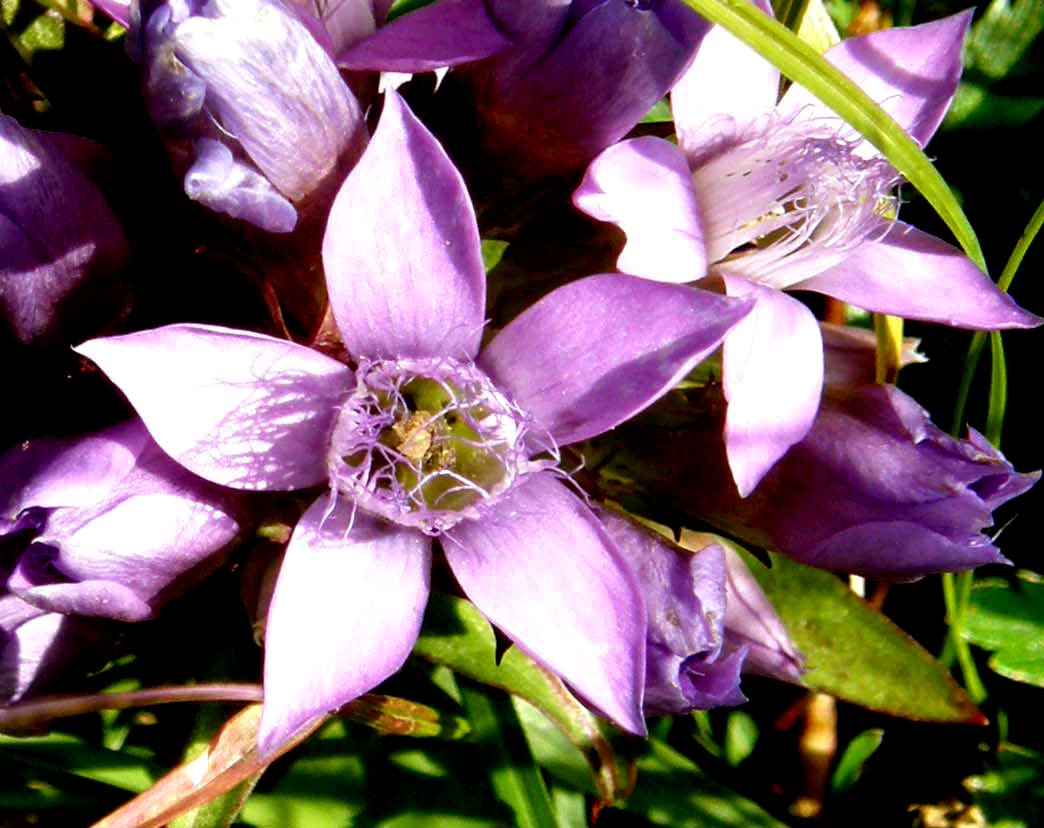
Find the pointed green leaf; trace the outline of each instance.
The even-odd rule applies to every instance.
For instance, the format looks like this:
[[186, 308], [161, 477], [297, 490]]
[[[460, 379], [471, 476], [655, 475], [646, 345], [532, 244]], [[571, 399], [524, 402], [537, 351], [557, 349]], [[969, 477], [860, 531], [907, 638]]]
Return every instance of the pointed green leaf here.
[[986, 720], [946, 669], [927, 651], [883, 615], [871, 608], [833, 574], [797, 563], [777, 554], [770, 555], [771, 565], [769, 569], [744, 550], [749, 567], [784, 622], [796, 646], [807, 658], [806, 686], [871, 709], [914, 720], [982, 724]]

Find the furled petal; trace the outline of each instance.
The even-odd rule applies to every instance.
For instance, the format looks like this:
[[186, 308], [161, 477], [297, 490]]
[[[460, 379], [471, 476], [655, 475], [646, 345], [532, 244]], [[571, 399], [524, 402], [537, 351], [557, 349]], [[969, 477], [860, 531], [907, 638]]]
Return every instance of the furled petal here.
[[603, 274], [582, 279], [560, 288], [530, 307], [498, 334], [481, 355], [479, 363], [560, 444], [568, 444], [600, 434], [636, 414], [666, 392], [720, 344], [727, 331], [749, 312], [750, 303], [734, 301], [697, 288], [653, 282], [632, 276]]
[[96, 616], [127, 622], [140, 622], [152, 616], [153, 612], [149, 604], [131, 589], [121, 584], [109, 581], [86, 581], [71, 583], [57, 583], [32, 586], [23, 584], [19, 579], [8, 582], [12, 593], [39, 609], [63, 615]]
[[792, 287], [825, 293], [867, 310], [921, 320], [974, 329], [1027, 328], [1042, 324], [1041, 318], [1020, 308], [1008, 295], [1000, 291], [966, 255], [939, 239], [902, 222], [895, 221], [883, 226], [879, 241], [869, 241], [858, 247], [840, 264]]
[[14, 447], [0, 457], [0, 480], [4, 483], [0, 495], [0, 518], [13, 518], [24, 509], [35, 507], [49, 509], [61, 507], [84, 507], [97, 502], [121, 482], [133, 468], [149, 436], [142, 422], [136, 419], [95, 434], [73, 440], [45, 438]]
[[463, 180], [433, 136], [421, 125], [395, 91], [388, 93], [375, 135], [363, 157], [345, 181], [332, 207], [323, 244], [323, 256], [332, 309], [348, 351], [356, 356], [374, 358], [448, 356], [473, 357], [478, 349], [485, 313], [485, 280], [476, 220]]
[[[746, 129], [775, 106], [779, 90], [779, 71], [744, 43], [717, 25], [704, 38], [693, 62], [671, 90], [671, 107], [680, 146], [693, 162], [742, 137]], [[771, 6], [763, 0], [755, 0], [755, 5], [768, 15], [772, 15]]]
[[177, 490], [173, 485], [166, 491], [154, 489], [156, 482], [148, 481], [140, 493], [128, 493], [96, 510], [77, 514], [64, 510], [51, 516], [45, 532], [37, 539], [41, 544], [53, 541], [60, 551], [56, 564], [66, 576], [78, 580], [104, 580], [122, 584], [146, 600], [151, 600], [176, 579], [202, 563], [237, 537], [238, 524], [214, 495], [209, 498]]
[[671, 143], [655, 137], [643, 137], [616, 143], [600, 154], [591, 164], [572, 200], [577, 207], [597, 219], [617, 224], [628, 238], [616, 265], [623, 272], [659, 281], [684, 283], [704, 278], [707, 263], [701, 218], [692, 185], [688, 163], [680, 151]]
[[293, 12], [273, 0], [209, 0], [203, 16], [192, 16], [177, 26], [175, 52], [179, 60], [207, 83], [207, 104], [224, 131], [236, 141], [264, 174], [287, 198], [298, 202], [314, 190], [336, 167], [343, 153], [358, 154], [364, 142], [363, 118], [357, 101], [341, 78], [332, 60]]
[[[922, 146], [932, 137], [953, 99], [961, 72], [961, 50], [965, 34], [971, 21], [973, 10], [969, 9], [952, 16], [917, 26], [890, 28], [847, 39], [828, 50], [825, 57], [859, 86], [888, 113]], [[792, 86], [780, 103], [779, 110], [785, 117], [800, 111], [805, 117], [837, 119], [836, 115], [801, 86]], [[876, 153], [874, 149], [864, 142], [861, 154]], [[859, 137], [849, 128], [853, 138]]]
[[268, 180], [251, 167], [235, 159], [231, 151], [217, 140], [205, 138], [196, 143], [196, 159], [184, 177], [184, 190], [188, 197], [214, 210], [248, 222], [270, 232], [283, 233], [292, 231], [297, 221], [297, 210]]
[[342, 52], [337, 59], [338, 65], [346, 69], [391, 71], [409, 73], [425, 72], [485, 58], [508, 46], [511, 42], [499, 30], [488, 14], [484, 0], [441, 0], [400, 17], [365, 40]]
[[60, 675], [73, 662], [102, 643], [104, 635], [88, 623], [56, 613], [47, 613], [26, 603], [12, 595], [0, 596], [0, 704], [11, 704]]
[[725, 704], [736, 704], [745, 700], [739, 689], [739, 674], [744, 654], [743, 646], [726, 653], [721, 652], [726, 640], [722, 630], [726, 607], [726, 575], [723, 549], [713, 543], [696, 552], [681, 549], [651, 530], [612, 510], [599, 508], [595, 511], [620, 553], [635, 575], [647, 608], [648, 624], [644, 710], [647, 715], [678, 714]]
[[494, 623], [530, 655], [566, 680], [578, 693], [622, 727], [638, 734], [646, 732], [641, 712], [646, 630], [645, 607], [633, 577], [595, 516], [550, 473], [537, 472], [498, 502], [481, 520], [461, 522], [444, 536], [443, 548], [450, 565], [468, 598]]
[[723, 280], [729, 296], [756, 297], [755, 309], [725, 337], [723, 356], [723, 386], [728, 405], [726, 416], [725, 437], [729, 464], [740, 495], [746, 497], [789, 447], [805, 436], [814, 421], [822, 388], [823, 368], [822, 343], [816, 319], [803, 304], [781, 292], [735, 277], [724, 276]]
[[333, 505], [325, 495], [309, 507], [295, 529], [279, 573], [267, 621], [264, 674], [265, 701], [258, 741], [262, 752], [270, 750], [316, 716], [331, 712], [371, 689], [400, 668], [416, 641], [429, 592], [431, 540], [421, 533], [372, 518], [342, 498]]
[[791, 641], [783, 623], [739, 554], [724, 545], [727, 576], [726, 590], [727, 596], [724, 621], [726, 637], [732, 644], [746, 646], [747, 654], [744, 671], [800, 683], [805, 659]]
[[326, 478], [326, 444], [338, 405], [347, 396], [351, 373], [347, 367], [313, 350], [259, 334], [201, 325], [172, 325], [164, 328], [86, 342], [77, 350], [97, 363], [130, 400], [163, 450], [191, 471], [211, 481], [241, 489], [293, 490], [318, 484]]

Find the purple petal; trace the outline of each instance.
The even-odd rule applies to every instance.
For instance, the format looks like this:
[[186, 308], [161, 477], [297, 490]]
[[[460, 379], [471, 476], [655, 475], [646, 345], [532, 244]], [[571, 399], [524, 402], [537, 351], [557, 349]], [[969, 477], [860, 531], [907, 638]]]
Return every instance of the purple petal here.
[[337, 59], [338, 65], [345, 69], [393, 71], [407, 73], [418, 73], [482, 59], [503, 49], [512, 42], [501, 33], [487, 12], [485, 0], [442, 0], [402, 16], [378, 30], [375, 34], [341, 53]]
[[605, 150], [592, 162], [572, 200], [577, 207], [598, 220], [615, 223], [627, 235], [627, 241], [616, 263], [623, 272], [659, 281], [684, 283], [703, 278], [707, 265], [701, 217], [692, 186], [689, 165], [681, 153], [672, 143], [653, 137], [643, 137], [618, 143]]
[[13, 595], [0, 596], [0, 704], [11, 704], [63, 674], [73, 661], [94, 649], [104, 641], [104, 635], [88, 623], [56, 613], [47, 613], [29, 605]]
[[329, 56], [292, 11], [272, 0], [211, 0], [204, 11], [208, 16], [192, 16], [177, 26], [175, 56], [207, 84], [207, 105], [225, 133], [236, 141], [264, 174], [291, 201], [301, 201], [335, 170], [343, 154], [358, 155], [365, 139], [361, 109]]
[[529, 308], [498, 334], [480, 356], [480, 364], [560, 445], [568, 444], [603, 433], [645, 408], [679, 381], [720, 344], [727, 331], [748, 313], [751, 306], [692, 287], [658, 283], [630, 276], [600, 274], [561, 287]]
[[280, 570], [267, 620], [264, 673], [265, 702], [258, 738], [262, 753], [273, 748], [313, 718], [337, 709], [374, 687], [401, 667], [417, 639], [429, 592], [431, 541], [424, 534], [373, 519], [342, 498], [333, 505], [325, 495], [309, 507], [296, 526]]
[[140, 622], [153, 616], [153, 608], [134, 591], [125, 585], [109, 581], [84, 581], [72, 583], [58, 583], [27, 586], [17, 579], [12, 579], [8, 584], [12, 592], [27, 603], [42, 610], [63, 615], [96, 616], [126, 622]]
[[746, 646], [747, 657], [744, 667], [745, 671], [793, 682], [801, 682], [804, 658], [791, 641], [783, 623], [740, 556], [724, 544], [727, 575], [727, 598], [724, 621], [726, 637], [732, 644]]
[[461, 522], [444, 537], [443, 548], [450, 565], [466, 595], [495, 624], [531, 656], [567, 681], [579, 694], [623, 728], [644, 735], [645, 727], [641, 712], [646, 630], [645, 608], [634, 579], [594, 514], [548, 472], [537, 472], [501, 500], [481, 520]]
[[839, 265], [797, 284], [792, 288], [818, 291], [871, 311], [972, 329], [1028, 328], [1041, 325], [1041, 318], [1022, 309], [983, 274], [971, 260], [956, 248], [907, 224], [896, 221], [882, 228], [883, 238], [860, 245]]
[[512, 78], [497, 77], [498, 98], [480, 105], [486, 128], [509, 124], [502, 138], [505, 151], [535, 157], [547, 174], [560, 173], [587, 163], [594, 155], [622, 138], [671, 87], [687, 66], [709, 25], [679, 0], [662, 0], [648, 7], [617, 1], [570, 6], [571, 23], [547, 53], [521, 71], [518, 63], [511, 67]]
[[[744, 43], [720, 27], [713, 27], [701, 43], [693, 62], [671, 90], [671, 106], [679, 142], [686, 155], [694, 161], [713, 153], [718, 148], [741, 139], [748, 127], [775, 107], [779, 90], [779, 71]], [[754, 3], [767, 15], [772, 16], [771, 6], [762, 0]]]
[[342, 364], [302, 346], [258, 334], [202, 325], [174, 325], [150, 331], [88, 341], [76, 349], [97, 363], [130, 400], [163, 450], [184, 466], [207, 480], [241, 489], [291, 490], [315, 485], [326, 479], [326, 444], [338, 406], [348, 394], [351, 371]]
[[[826, 53], [825, 57], [860, 87], [887, 112], [923, 147], [934, 134], [954, 96], [961, 71], [961, 50], [965, 34], [971, 21], [973, 10], [969, 9], [946, 18], [917, 26], [892, 28], [844, 40]], [[778, 110], [785, 117], [801, 111], [805, 117], [838, 119], [836, 115], [801, 86], [792, 86], [782, 100]], [[865, 152], [877, 152], [867, 145]]]
[[823, 377], [823, 350], [817, 320], [803, 304], [779, 291], [761, 286], [741, 278], [725, 276], [723, 280], [729, 296], [756, 297], [755, 309], [725, 337], [723, 356], [723, 386], [728, 405], [726, 414], [725, 437], [729, 464], [741, 496], [747, 496], [790, 446], [802, 439], [811, 427], [818, 409]]
[[485, 311], [485, 279], [476, 220], [463, 180], [433, 136], [421, 125], [396, 92], [388, 92], [378, 128], [366, 152], [340, 189], [331, 211], [322, 248], [331, 305], [346, 346], [354, 356], [374, 358], [448, 356], [470, 358], [478, 351]]
[[14, 447], [0, 457], [0, 479], [4, 484], [4, 499], [0, 501], [0, 517], [13, 517], [26, 508], [84, 507], [97, 502], [122, 481], [133, 468], [149, 436], [142, 422], [136, 419], [110, 428], [96, 434], [74, 439], [39, 439]]
[[249, 165], [235, 159], [231, 151], [218, 141], [204, 137], [196, 143], [196, 158], [184, 179], [184, 191], [187, 196], [211, 209], [245, 221], [272, 233], [287, 233], [294, 229], [298, 216], [296, 208], [263, 176]]
[[130, 19], [130, 10], [131, 0], [90, 0], [91, 4], [125, 28], [129, 27]]

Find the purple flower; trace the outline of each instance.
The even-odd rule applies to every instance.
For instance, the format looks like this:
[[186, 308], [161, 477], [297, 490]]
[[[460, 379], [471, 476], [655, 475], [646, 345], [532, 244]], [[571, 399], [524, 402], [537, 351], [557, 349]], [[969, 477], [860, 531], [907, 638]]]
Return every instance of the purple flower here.
[[131, 40], [144, 71], [146, 96], [152, 116], [163, 131], [178, 167], [185, 171], [185, 194], [210, 208], [272, 232], [288, 232], [296, 226], [300, 211], [323, 212], [337, 183], [365, 146], [366, 132], [360, 106], [315, 34], [323, 34], [322, 22], [276, 0], [153, 0], [141, 4], [140, 13], [132, 19]]
[[129, 260], [128, 246], [117, 220], [99, 191], [69, 151], [85, 148], [91, 143], [70, 136], [25, 129], [12, 118], [0, 114], [0, 279], [0, 336], [11, 337], [24, 344], [65, 344], [96, 333], [115, 320], [125, 305], [125, 283], [122, 273]]
[[550, 294], [507, 326], [478, 354], [485, 310], [485, 283], [475, 218], [461, 177], [433, 138], [392, 92], [372, 142], [335, 199], [323, 247], [332, 310], [355, 368], [293, 343], [222, 328], [182, 325], [89, 342], [80, 347], [126, 393], [163, 449], [196, 474], [234, 488], [278, 490], [327, 487], [297, 523], [278, 578], [267, 624], [262, 746], [269, 749], [308, 720], [348, 702], [399, 669], [416, 640], [428, 593], [433, 537], [438, 537], [450, 567], [464, 591], [492, 622], [621, 726], [640, 733], [645, 613], [637, 585], [597, 519], [555, 468], [556, 448], [611, 429], [661, 395], [718, 345], [726, 330], [747, 312], [746, 304], [708, 294], [697, 307], [691, 289], [611, 274], [588, 277]]
[[[432, 116], [462, 164], [477, 171], [479, 185], [493, 173], [516, 183], [576, 171], [607, 146], [623, 137], [673, 85], [688, 64], [708, 25], [679, 0], [571, 0], [445, 0], [399, 18], [338, 58], [339, 66], [417, 72], [443, 65], [455, 66], [440, 85]], [[443, 46], [448, 31], [455, 36]]]
[[0, 599], [0, 698], [11, 702], [52, 675], [85, 648], [101, 642], [105, 636], [85, 619], [95, 617], [131, 622], [149, 619], [163, 602], [219, 563], [217, 553], [236, 539], [239, 495], [196, 477], [162, 453], [139, 419], [82, 438], [34, 440], [13, 448], [0, 457], [0, 562], [7, 592]]
[[[1033, 327], [1042, 320], [1018, 307], [957, 249], [894, 218], [900, 204], [892, 192], [900, 180], [897, 171], [851, 129], [801, 87], [792, 86], [777, 105], [778, 72], [727, 32], [715, 29], [705, 39], [693, 64], [671, 94], [680, 147], [654, 137], [639, 138], [613, 146], [594, 161], [573, 201], [593, 217], [617, 223], [628, 236], [618, 264], [622, 271], [664, 281], [713, 280], [727, 295], [757, 298], [755, 310], [725, 338], [723, 379], [728, 408], [725, 426], [729, 467], [742, 495], [748, 495], [784, 452], [807, 433], [815, 417], [822, 383], [822, 346], [815, 318], [803, 304], [782, 292], [791, 289], [817, 291], [868, 310], [977, 329]], [[844, 41], [827, 52], [826, 58], [859, 84], [922, 145], [932, 136], [953, 97], [959, 76], [961, 43], [972, 15], [970, 11], [933, 23], [878, 32]]]
[[607, 531], [636, 576], [646, 605], [648, 621], [644, 710], [647, 715], [678, 714], [698, 709], [739, 704], [746, 700], [739, 687], [741, 670], [799, 682], [802, 659], [793, 646], [780, 619], [738, 555], [718, 544], [710, 543], [694, 553], [678, 547], [656, 533], [609, 509], [597, 510]]
[[[809, 433], [789, 450], [748, 498], [741, 498], [734, 488], [720, 484], [728, 464], [719, 430], [706, 425], [661, 433], [652, 428], [636, 439], [646, 441], [641, 453], [659, 461], [653, 475], [668, 483], [684, 478], [686, 489], [672, 495], [677, 505], [746, 541], [781, 552], [801, 562], [831, 570], [891, 579], [909, 579], [936, 572], [957, 571], [1006, 560], [983, 531], [992, 525], [992, 511], [1028, 489], [1039, 479], [1039, 473], [1020, 474], [979, 434], [971, 429], [967, 440], [958, 440], [942, 432], [915, 401], [891, 385], [827, 385], [821, 406]], [[833, 351], [827, 350], [828, 376], [852, 377], [856, 362], [849, 346], [842, 356], [843, 370], [832, 369]], [[867, 348], [866, 363], [872, 362], [872, 349]], [[720, 404], [707, 400], [709, 411]]]

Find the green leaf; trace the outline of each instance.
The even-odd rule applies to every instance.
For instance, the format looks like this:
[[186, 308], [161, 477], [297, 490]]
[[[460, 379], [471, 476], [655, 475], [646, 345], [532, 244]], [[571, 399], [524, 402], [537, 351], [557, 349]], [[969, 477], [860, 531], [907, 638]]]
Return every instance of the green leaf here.
[[871, 608], [836, 576], [771, 553], [771, 569], [734, 544], [746, 557], [749, 567], [784, 622], [795, 645], [806, 655], [808, 669], [804, 677], [806, 686], [868, 708], [912, 720], [983, 724], [986, 720], [946, 669], [928, 652], [883, 615]]
[[407, 699], [371, 693], [357, 699], [338, 712], [344, 717], [368, 726], [384, 734], [418, 737], [436, 737], [446, 739], [461, 739], [468, 735], [471, 726], [462, 718]]
[[468, 601], [433, 591], [430, 598], [423, 628], [414, 652], [423, 658], [449, 667], [456, 672], [482, 683], [503, 689], [528, 701], [550, 718], [586, 758], [594, 774], [599, 795], [608, 802], [617, 799], [627, 787], [627, 770], [620, 766], [608, 738], [608, 728], [569, 692], [560, 680], [537, 665], [516, 647], [509, 648], [498, 663], [495, 634], [486, 619]]
[[138, 793], [148, 788], [161, 770], [144, 757], [129, 750], [118, 752], [92, 746], [71, 735], [60, 733], [54, 733], [41, 737], [15, 737], [0, 735], [0, 758], [14, 761], [23, 767], [61, 773], [88, 779], [133, 793]]
[[743, 711], [738, 710], [730, 712], [726, 724], [724, 747], [724, 756], [729, 765], [734, 767], [739, 765], [753, 752], [759, 733], [758, 726], [752, 717]]
[[994, 653], [988, 665], [999, 674], [1016, 681], [1044, 687], [1044, 576], [1026, 571], [1019, 571], [1013, 584], [1001, 579], [980, 580], [973, 586], [970, 606], [965, 618], [963, 634], [967, 640]]
[[862, 774], [865, 763], [876, 751], [880, 746], [883, 740], [884, 733], [883, 729], [873, 729], [861, 732], [849, 742], [843, 753], [831, 778], [831, 788], [836, 794], [849, 789], [856, 783]]
[[683, 0], [695, 11], [737, 36], [794, 82], [801, 84], [853, 127], [881, 152], [912, 185], [917, 188], [943, 219], [967, 254], [985, 271], [985, 262], [975, 233], [946, 183], [915, 141], [886, 113], [846, 76], [830, 64], [812, 47], [746, 0]]
[[513, 813], [518, 828], [556, 828], [549, 792], [529, 750], [510, 697], [498, 692], [485, 692], [473, 686], [463, 685], [461, 689], [463, 703], [473, 727], [475, 738], [482, 748], [490, 781], [498, 799], [509, 807]]
[[659, 740], [650, 739], [648, 752], [638, 760], [639, 783], [625, 807], [627, 811], [639, 814], [650, 823], [668, 828], [783, 828], [782, 824], [750, 800], [711, 779], [686, 757]]

